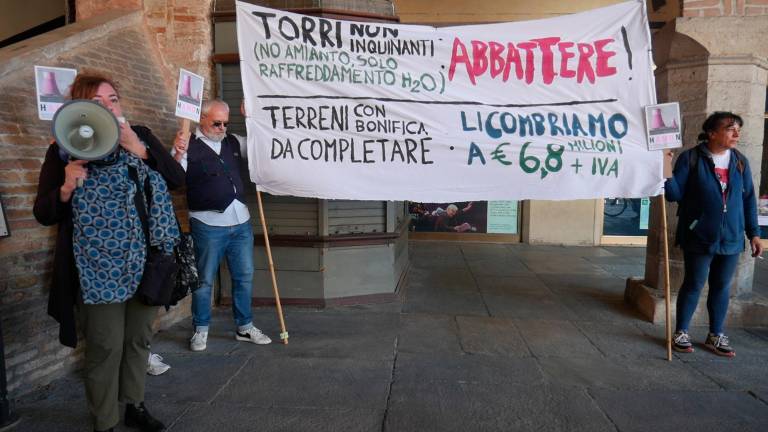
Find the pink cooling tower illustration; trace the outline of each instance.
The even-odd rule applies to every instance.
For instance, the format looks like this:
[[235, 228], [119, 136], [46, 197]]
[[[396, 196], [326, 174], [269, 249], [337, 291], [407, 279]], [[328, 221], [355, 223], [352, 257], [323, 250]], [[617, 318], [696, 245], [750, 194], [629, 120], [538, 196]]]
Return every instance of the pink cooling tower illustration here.
[[[676, 117], [675, 112], [670, 110], [669, 108], [661, 107], [659, 108], [652, 108], [650, 111], [650, 115], [648, 119], [649, 127], [649, 132], [652, 134], [667, 133], [676, 133], [680, 129]], [[667, 121], [663, 120], [666, 116]]]
[[60, 92], [56, 79], [56, 75], [52, 70], [44, 72], [41, 89], [41, 96], [62, 96], [61, 91]]
[[661, 112], [661, 109], [657, 108], [655, 108], [652, 112], [651, 125], [651, 129], [658, 129], [665, 128], [667, 127], [664, 122]]
[[185, 76], [184, 75], [181, 95], [189, 98], [193, 98], [191, 86], [191, 78], [188, 74], [187, 76]]
[[193, 85], [193, 77], [190, 75], [183, 75], [180, 88], [179, 97], [180, 97], [191, 103], [199, 103], [200, 97], [201, 89], [195, 89], [196, 85]]

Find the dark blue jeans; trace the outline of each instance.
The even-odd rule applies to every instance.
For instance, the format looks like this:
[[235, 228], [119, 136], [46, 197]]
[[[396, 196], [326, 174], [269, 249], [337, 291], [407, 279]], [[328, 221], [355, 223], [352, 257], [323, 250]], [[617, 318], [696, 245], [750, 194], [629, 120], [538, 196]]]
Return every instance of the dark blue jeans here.
[[235, 322], [240, 332], [252, 326], [251, 297], [254, 271], [253, 252], [253, 237], [252, 228], [249, 221], [239, 225], [225, 227], [213, 226], [208, 225], [194, 218], [190, 218], [190, 225], [193, 238], [197, 264], [200, 278], [200, 286], [193, 294], [192, 307], [193, 323], [196, 331], [208, 331], [211, 315], [212, 287], [222, 258], [226, 258], [232, 281], [232, 308]]
[[709, 324], [710, 332], [716, 334], [723, 333], [724, 322], [727, 314], [729, 299], [729, 288], [738, 263], [740, 254], [728, 255], [699, 254], [685, 251], [684, 256], [684, 264], [685, 272], [684, 279], [677, 298], [676, 331], [688, 331], [692, 318], [697, 306], [699, 298], [705, 282], [709, 281], [709, 290], [707, 300], [707, 308], [709, 316]]

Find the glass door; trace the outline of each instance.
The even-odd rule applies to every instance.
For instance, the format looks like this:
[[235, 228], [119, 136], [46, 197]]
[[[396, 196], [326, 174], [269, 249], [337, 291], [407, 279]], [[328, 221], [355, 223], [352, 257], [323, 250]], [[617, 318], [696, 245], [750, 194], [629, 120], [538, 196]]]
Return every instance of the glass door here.
[[634, 199], [622, 198], [605, 198], [603, 201], [603, 228], [601, 244], [634, 245], [632, 244], [640, 245], [645, 244], [648, 230], [650, 207], [650, 198], [638, 198]]

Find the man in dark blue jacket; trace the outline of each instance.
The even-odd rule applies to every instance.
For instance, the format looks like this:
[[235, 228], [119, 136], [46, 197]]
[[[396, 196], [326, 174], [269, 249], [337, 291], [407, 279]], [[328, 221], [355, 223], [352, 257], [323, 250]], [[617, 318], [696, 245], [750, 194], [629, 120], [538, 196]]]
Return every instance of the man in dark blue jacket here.
[[757, 258], [762, 253], [757, 218], [756, 197], [748, 160], [736, 150], [743, 122], [740, 116], [727, 112], [716, 112], [707, 118], [702, 127], [703, 131], [699, 136], [700, 145], [681, 153], [676, 162], [673, 174], [665, 183], [665, 195], [667, 200], [679, 203], [676, 242], [684, 251], [685, 276], [677, 300], [677, 315], [674, 348], [680, 352], [694, 352], [688, 331], [704, 282], [710, 282], [707, 303], [710, 330], [704, 346], [721, 356], [732, 357], [736, 355], [723, 329], [729, 303], [729, 288], [741, 254], [745, 248], [745, 235], [750, 244], [752, 256]]
[[253, 275], [253, 235], [248, 208], [245, 204], [244, 186], [240, 174], [240, 166], [246, 151], [245, 141], [226, 132], [229, 122], [229, 107], [223, 100], [209, 100], [202, 104], [200, 125], [191, 138], [181, 131], [175, 140], [173, 153], [186, 172], [188, 206], [190, 211], [190, 225], [195, 247], [195, 252], [201, 285], [193, 294], [192, 307], [194, 333], [190, 341], [190, 348], [193, 352], [206, 350], [211, 311], [212, 286], [222, 258], [226, 257], [232, 281], [232, 295], [234, 320], [237, 326], [236, 340], [268, 345], [272, 340], [253, 325], [251, 307]]

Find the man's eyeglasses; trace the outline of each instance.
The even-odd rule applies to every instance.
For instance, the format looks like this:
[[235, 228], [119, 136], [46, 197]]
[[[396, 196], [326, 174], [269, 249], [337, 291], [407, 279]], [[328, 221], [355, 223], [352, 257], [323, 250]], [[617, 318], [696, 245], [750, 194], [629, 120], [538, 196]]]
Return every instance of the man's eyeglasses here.
[[229, 122], [215, 121], [211, 123], [213, 127], [222, 127], [227, 128], [229, 124]]

